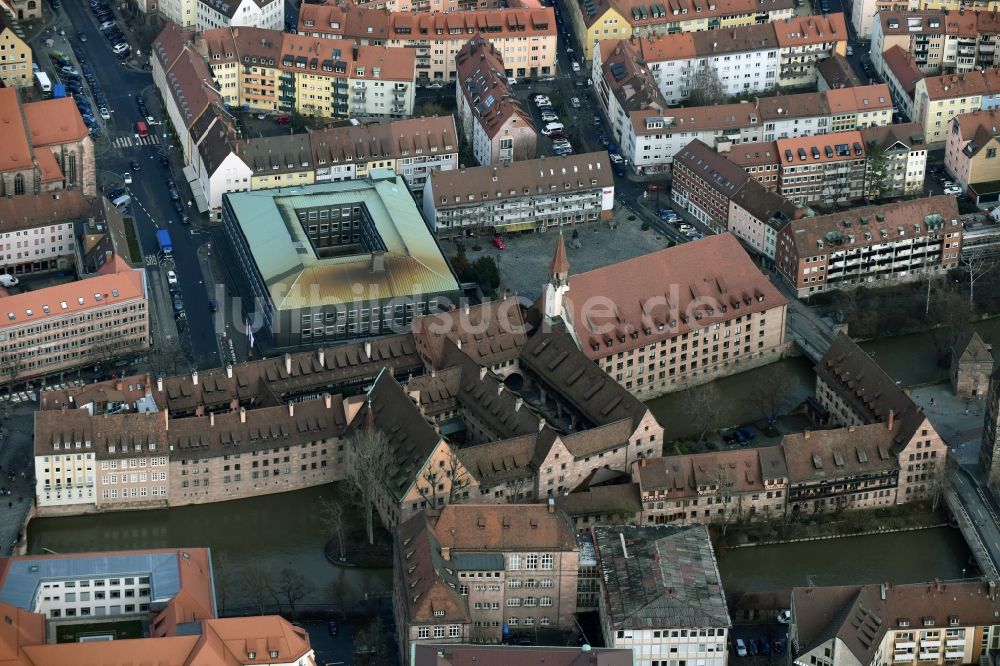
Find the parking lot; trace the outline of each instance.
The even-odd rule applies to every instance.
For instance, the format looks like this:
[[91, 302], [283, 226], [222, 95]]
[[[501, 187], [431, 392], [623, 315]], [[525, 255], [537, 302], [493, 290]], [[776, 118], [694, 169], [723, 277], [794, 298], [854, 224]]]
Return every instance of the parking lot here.
[[[615, 227], [605, 221], [593, 222], [583, 225], [564, 228], [568, 256], [573, 274], [579, 273], [622, 261], [667, 247], [668, 240], [652, 229], [643, 232], [641, 219], [628, 220], [631, 214], [616, 207], [614, 217]], [[482, 250], [474, 251], [472, 239], [467, 239], [464, 244], [468, 260], [472, 262], [484, 255], [491, 256], [498, 262], [501, 278], [501, 291], [507, 289], [529, 299], [537, 298], [548, 279], [548, 268], [555, 248], [556, 234], [549, 232], [504, 237], [506, 248], [501, 251], [491, 245], [488, 237], [479, 238]], [[442, 247], [450, 258], [458, 252], [454, 242], [442, 241]]]
[[[736, 625], [732, 629], [731, 640], [731, 659], [746, 666], [763, 666], [773, 664], [784, 664], [788, 662], [787, 636], [788, 638], [787, 626], [776, 622]], [[738, 639], [742, 641], [747, 650], [747, 656], [738, 656], [736, 649]]]

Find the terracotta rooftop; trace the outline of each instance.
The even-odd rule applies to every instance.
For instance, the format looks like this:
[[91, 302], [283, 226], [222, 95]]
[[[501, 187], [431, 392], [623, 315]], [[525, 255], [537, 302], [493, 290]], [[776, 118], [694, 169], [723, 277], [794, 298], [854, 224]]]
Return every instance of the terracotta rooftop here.
[[651, 35], [633, 39], [638, 48], [642, 63], [652, 63], [673, 60], [683, 60], [720, 54], [765, 50], [777, 50], [779, 46], [776, 36], [775, 23], [762, 23], [731, 28], [723, 28], [702, 32], [681, 32]]
[[555, 510], [554, 505], [538, 504], [448, 504], [442, 509], [434, 525], [434, 532], [441, 545], [449, 547], [452, 555], [463, 552], [485, 552], [500, 553], [512, 551], [573, 551], [578, 548], [574, 531], [563, 513]]
[[779, 139], [775, 141], [781, 166], [798, 166], [818, 163], [859, 160], [866, 156], [867, 150], [860, 132], [855, 130], [816, 135]]
[[662, 112], [667, 108], [667, 104], [652, 74], [641, 59], [638, 46], [625, 40], [606, 40], [600, 42], [602, 76], [615, 96], [620, 106], [627, 112], [649, 109]]
[[989, 69], [984, 71], [978, 71], [974, 70], [964, 74], [950, 74], [923, 78], [929, 101], [996, 94], [1000, 92], [1000, 69]]
[[835, 12], [824, 16], [816, 15], [807, 15], [795, 16], [771, 23], [774, 27], [778, 44], [783, 48], [789, 48], [807, 45], [831, 43], [838, 41], [846, 41], [848, 37], [844, 12]]
[[830, 57], [820, 60], [816, 65], [817, 71], [831, 89], [859, 87], [865, 84], [854, 70], [850, 62], [843, 56], [838, 53], [833, 53]]
[[599, 526], [592, 529], [599, 562], [605, 580], [601, 586], [602, 602], [602, 620], [611, 630], [681, 628], [727, 628], [731, 626], [720, 577], [707, 527], [703, 525], [686, 526], [659, 525], [655, 526]]
[[391, 39], [404, 40], [466, 40], [478, 33], [488, 34], [491, 39], [529, 38], [547, 36], [554, 37], [557, 33], [554, 9], [549, 7], [535, 9], [503, 8], [484, 10], [462, 10], [444, 13], [438, 12], [394, 12], [390, 14], [389, 34]]
[[927, 145], [924, 138], [923, 127], [918, 123], [912, 122], [910, 123], [899, 123], [890, 125], [862, 128], [861, 134], [866, 146], [872, 143], [876, 144], [887, 150], [897, 149], [901, 147], [910, 151], [927, 150]]
[[581, 5], [581, 12], [585, 25], [590, 26], [602, 19], [610, 7], [620, 14], [633, 28], [668, 24], [686, 20], [692, 20], [746, 14], [754, 14], [764, 11], [793, 10], [794, 6], [793, 0], [765, 0], [761, 2], [754, 0], [717, 0], [713, 2], [706, 0], [672, 0], [662, 3], [649, 2], [645, 0], [594, 0], [592, 5]]
[[494, 46], [492, 42], [479, 35], [468, 41], [455, 56], [457, 82], [468, 105], [488, 136], [492, 138], [511, 122], [519, 122], [528, 128], [534, 128], [530, 116], [525, 110], [521, 102], [510, 90], [502, 55]]
[[4, 127], [4, 146], [0, 151], [0, 172], [14, 170], [31, 169], [33, 166], [32, 153], [16, 88], [0, 88], [0, 126]]
[[807, 216], [808, 209], [800, 207], [784, 197], [765, 188], [759, 181], [753, 179], [744, 185], [736, 195], [732, 197], [731, 202], [739, 206], [753, 215], [758, 220], [778, 230], [784, 227], [789, 221]]
[[35, 147], [52, 146], [82, 141], [89, 136], [89, 132], [72, 97], [63, 98], [46, 100], [24, 104], [23, 110], [29, 131], [31, 144]]
[[51, 322], [92, 310], [102, 309], [125, 303], [131, 303], [146, 299], [145, 271], [133, 269], [123, 263], [115, 264], [117, 272], [109, 272], [80, 280], [0, 298], [0, 329], [21, 327], [30, 322]]
[[[725, 233], [648, 254], [584, 273], [571, 276], [567, 303], [571, 311], [577, 339], [588, 358], [596, 359], [709, 326], [713, 323], [786, 305], [787, 301], [761, 272], [733, 234]], [[613, 305], [596, 308], [594, 299], [609, 301]], [[718, 307], [709, 307], [710, 300]]]
[[402, 579], [401, 589], [406, 590], [407, 596], [402, 608], [398, 608], [408, 624], [424, 622], [445, 623], [469, 622], [469, 613], [466, 596], [460, 595], [454, 567], [447, 565], [427, 512], [421, 512], [397, 526], [394, 536], [394, 576]]
[[333, 164], [345, 162], [364, 163], [371, 160], [381, 161], [390, 158], [399, 158], [405, 155], [438, 154], [457, 153], [458, 147], [454, 115], [405, 119], [349, 125], [309, 131], [309, 140], [315, 162]]
[[885, 205], [856, 208], [843, 212], [804, 218], [793, 221], [790, 228], [790, 237], [800, 258], [830, 251], [831, 247], [860, 247], [922, 236], [929, 232], [927, 225], [957, 226], [959, 218], [956, 199], [950, 196], [932, 196]]
[[977, 16], [979, 12], [967, 11], [946, 11], [933, 9], [918, 11], [913, 10], [901, 11], [897, 9], [885, 9], [877, 13], [876, 18], [879, 22], [883, 35], [948, 35], [974, 37], [978, 35]]
[[908, 52], [898, 45], [894, 45], [884, 52], [883, 57], [884, 63], [903, 91], [912, 99], [917, 82], [925, 77], [924, 73], [919, 68], [915, 60]]

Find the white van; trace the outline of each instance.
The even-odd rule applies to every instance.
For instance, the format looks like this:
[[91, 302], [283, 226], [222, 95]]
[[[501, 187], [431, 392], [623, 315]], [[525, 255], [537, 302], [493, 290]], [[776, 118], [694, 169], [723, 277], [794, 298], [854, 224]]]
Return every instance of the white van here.
[[6, 274], [2, 274], [0, 277], [0, 286], [7, 287], [11, 287], [16, 286], [20, 283], [16, 277]]
[[123, 212], [129, 205], [131, 201], [130, 196], [123, 194], [112, 201], [112, 203], [116, 208], [119, 212]]
[[550, 122], [542, 129], [541, 133], [546, 136], [550, 135], [554, 132], [562, 132], [564, 129], [564, 124], [557, 122]]

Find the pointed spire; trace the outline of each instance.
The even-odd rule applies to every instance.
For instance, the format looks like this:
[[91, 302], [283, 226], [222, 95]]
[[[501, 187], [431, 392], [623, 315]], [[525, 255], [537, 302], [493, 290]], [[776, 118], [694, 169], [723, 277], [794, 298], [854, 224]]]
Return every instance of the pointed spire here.
[[564, 280], [568, 277], [569, 269], [569, 263], [566, 252], [564, 237], [562, 231], [560, 230], [554, 255], [550, 267], [550, 276], [554, 279]]

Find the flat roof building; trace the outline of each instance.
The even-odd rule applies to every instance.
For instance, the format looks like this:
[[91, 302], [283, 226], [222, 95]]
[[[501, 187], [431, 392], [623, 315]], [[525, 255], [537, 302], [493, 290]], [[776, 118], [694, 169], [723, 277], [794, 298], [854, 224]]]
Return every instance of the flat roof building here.
[[226, 194], [223, 201], [223, 222], [240, 263], [250, 301], [257, 298], [256, 313], [245, 307], [246, 316], [257, 316], [273, 347], [291, 347], [406, 331], [414, 314], [434, 312], [459, 293], [458, 281], [416, 207], [405, 183], [390, 170], [376, 170], [367, 179], [301, 187]]
[[686, 654], [688, 659], [710, 666], [724, 666], [727, 662], [727, 635], [731, 624], [718, 568], [707, 528], [703, 526], [661, 526], [632, 526], [596, 527], [592, 529], [600, 568], [603, 573], [599, 611], [605, 646], [611, 647], [632, 647], [636, 666], [651, 666], [669, 659], [671, 654]]

